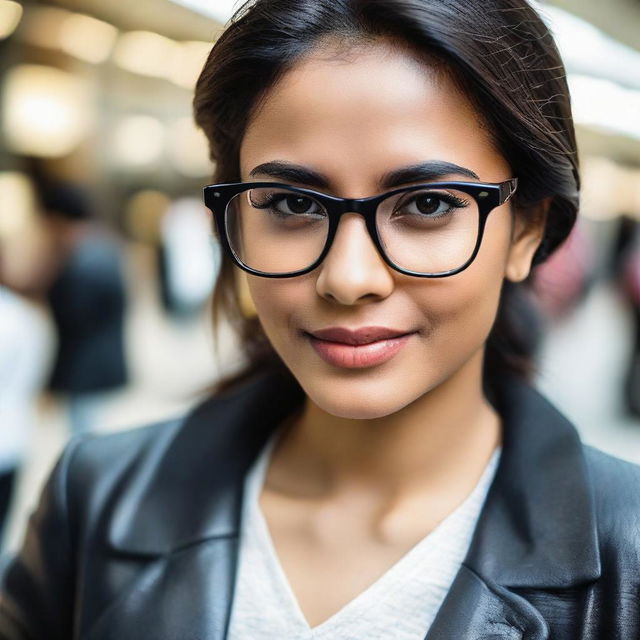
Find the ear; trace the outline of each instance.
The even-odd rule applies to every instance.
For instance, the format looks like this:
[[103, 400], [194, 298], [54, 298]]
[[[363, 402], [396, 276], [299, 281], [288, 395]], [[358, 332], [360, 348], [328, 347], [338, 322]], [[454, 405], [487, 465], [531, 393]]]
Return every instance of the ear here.
[[505, 278], [512, 282], [520, 282], [526, 279], [530, 272], [533, 257], [543, 238], [548, 211], [552, 198], [547, 198], [533, 209], [528, 211], [526, 218], [522, 215], [515, 213], [511, 243], [505, 268]]

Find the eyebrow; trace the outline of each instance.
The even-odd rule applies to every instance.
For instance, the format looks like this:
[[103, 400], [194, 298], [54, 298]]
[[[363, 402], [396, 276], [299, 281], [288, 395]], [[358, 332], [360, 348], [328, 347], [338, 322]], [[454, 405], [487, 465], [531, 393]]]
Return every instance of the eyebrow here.
[[325, 189], [329, 188], [329, 181], [327, 177], [317, 172], [300, 165], [296, 165], [281, 161], [271, 161], [256, 166], [249, 174], [250, 177], [255, 177], [261, 175], [265, 175], [288, 182], [292, 182]]
[[473, 179], [480, 180], [479, 176], [473, 171], [467, 168], [449, 162], [441, 161], [431, 161], [401, 168], [390, 172], [384, 175], [381, 181], [381, 188], [388, 189], [406, 184], [423, 181], [426, 182], [437, 180], [454, 175], [458, 175]]
[[[390, 189], [403, 185], [422, 181], [427, 182], [437, 180], [454, 175], [480, 180], [479, 176], [474, 171], [450, 162], [440, 161], [430, 161], [400, 168], [387, 173], [381, 178], [380, 185], [382, 189]], [[271, 161], [259, 165], [252, 169], [248, 176], [253, 177], [263, 175], [290, 182], [326, 189], [330, 188], [330, 180], [322, 174], [306, 167], [282, 161]]]

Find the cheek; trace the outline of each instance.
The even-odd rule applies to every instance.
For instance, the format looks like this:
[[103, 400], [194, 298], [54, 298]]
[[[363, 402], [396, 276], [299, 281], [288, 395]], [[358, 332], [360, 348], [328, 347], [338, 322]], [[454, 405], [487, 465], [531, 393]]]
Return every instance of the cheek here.
[[310, 307], [311, 303], [309, 297], [312, 286], [305, 277], [300, 277], [288, 279], [268, 279], [249, 275], [247, 279], [249, 291], [262, 326], [270, 340], [278, 350], [283, 343], [283, 336], [288, 333], [292, 322], [292, 310], [298, 312]]
[[478, 350], [482, 348], [491, 329], [499, 302], [501, 287], [501, 280], [492, 279], [489, 284], [476, 273], [470, 272], [447, 278], [447, 283], [429, 288], [428, 292], [412, 296], [425, 320], [425, 340], [430, 349], [431, 355], [438, 361], [433, 363], [445, 372], [454, 370]]
[[485, 236], [477, 257], [468, 268], [459, 274], [431, 282], [421, 288], [420, 283], [409, 283], [409, 294], [418, 304], [426, 318], [432, 331], [431, 337], [442, 343], [444, 352], [451, 351], [465, 352], [474, 346], [482, 346], [492, 326], [499, 302], [508, 254], [510, 226], [497, 218], [494, 225], [488, 224]]

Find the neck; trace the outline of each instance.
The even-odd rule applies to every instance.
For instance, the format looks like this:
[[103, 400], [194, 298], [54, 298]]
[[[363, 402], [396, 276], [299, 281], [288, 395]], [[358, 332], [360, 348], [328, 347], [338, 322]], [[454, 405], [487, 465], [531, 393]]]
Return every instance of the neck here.
[[499, 418], [484, 396], [482, 388], [482, 353], [446, 381], [395, 414], [371, 420], [353, 420], [330, 415], [308, 399], [300, 417], [286, 429], [273, 455], [273, 482], [306, 495], [330, 495], [355, 486], [368, 487], [392, 498], [429, 486], [468, 480], [464, 475], [477, 476], [500, 441], [501, 431]]

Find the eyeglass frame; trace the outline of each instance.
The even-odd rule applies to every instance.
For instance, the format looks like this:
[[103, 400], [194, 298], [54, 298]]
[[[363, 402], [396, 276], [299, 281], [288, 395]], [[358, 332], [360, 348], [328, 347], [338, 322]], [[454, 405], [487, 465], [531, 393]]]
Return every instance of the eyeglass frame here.
[[[310, 189], [282, 183], [265, 181], [253, 182], [239, 182], [208, 185], [203, 188], [204, 203], [213, 213], [219, 237], [224, 248], [231, 257], [235, 265], [250, 274], [268, 278], [286, 278], [304, 275], [314, 270], [324, 261], [332, 246], [342, 215], [349, 213], [357, 213], [364, 218], [368, 233], [379, 254], [386, 264], [397, 272], [415, 277], [430, 278], [441, 278], [457, 274], [466, 269], [475, 260], [480, 248], [488, 216], [493, 210], [509, 201], [516, 191], [519, 179], [515, 177], [498, 183], [456, 181], [424, 183], [397, 188], [375, 196], [354, 199], [337, 197]], [[432, 273], [425, 273], [408, 270], [394, 263], [387, 254], [379, 236], [376, 224], [376, 214], [379, 204], [385, 200], [397, 194], [423, 190], [432, 189], [452, 188], [461, 191], [474, 198], [478, 206], [479, 224], [476, 243], [469, 259], [461, 266], [444, 272]], [[308, 267], [293, 272], [275, 273], [256, 270], [243, 263], [232, 248], [227, 234], [226, 215], [228, 206], [232, 199], [244, 191], [260, 188], [282, 188], [294, 193], [313, 198], [323, 206], [327, 213], [329, 225], [325, 244], [318, 258]]]

